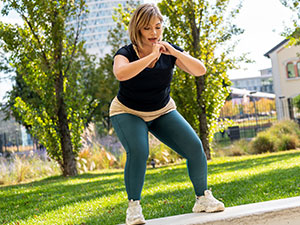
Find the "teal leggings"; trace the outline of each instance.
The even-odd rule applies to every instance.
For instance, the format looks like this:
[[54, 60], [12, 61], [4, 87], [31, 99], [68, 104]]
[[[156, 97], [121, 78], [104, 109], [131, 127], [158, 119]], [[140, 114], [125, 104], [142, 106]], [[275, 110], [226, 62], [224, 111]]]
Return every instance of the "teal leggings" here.
[[187, 165], [190, 179], [191, 179], [196, 195], [201, 196], [207, 188], [207, 161], [203, 149], [201, 141], [195, 132], [186, 120], [175, 110], [149, 122], [146, 122], [137, 116], [128, 113], [116, 115], [111, 117], [112, 124], [120, 140], [126, 151], [127, 155], [125, 170], [125, 183], [129, 201], [130, 200], [140, 200], [145, 176], [147, 159], [149, 154], [148, 131], [152, 133], [157, 138], [187, 160]]

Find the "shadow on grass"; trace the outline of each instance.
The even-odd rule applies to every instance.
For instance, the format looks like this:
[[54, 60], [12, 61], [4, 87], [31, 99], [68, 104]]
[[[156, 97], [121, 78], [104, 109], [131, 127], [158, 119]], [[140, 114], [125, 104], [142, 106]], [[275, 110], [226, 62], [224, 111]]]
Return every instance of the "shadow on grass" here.
[[239, 161], [234, 162], [234, 161], [227, 162], [215, 164], [212, 164], [208, 166], [208, 170], [209, 174], [223, 173], [225, 171], [229, 172], [230, 171], [235, 171], [243, 169], [247, 169], [262, 165], [266, 166], [272, 163], [283, 160], [287, 160], [295, 157], [296, 156], [300, 156], [300, 151], [296, 151], [298, 152], [286, 152], [285, 154], [267, 155], [260, 158], [246, 159]]

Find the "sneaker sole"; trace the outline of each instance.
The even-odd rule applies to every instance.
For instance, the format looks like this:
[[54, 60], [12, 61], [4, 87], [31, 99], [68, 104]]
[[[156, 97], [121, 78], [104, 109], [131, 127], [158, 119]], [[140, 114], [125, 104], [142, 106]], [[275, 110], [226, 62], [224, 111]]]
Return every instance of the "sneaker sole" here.
[[126, 225], [136, 225], [145, 224], [146, 222], [146, 221], [141, 219], [138, 219], [134, 220], [135, 221], [129, 223], [127, 222], [126, 221]]
[[225, 210], [225, 207], [223, 206], [217, 206], [219, 207], [209, 208], [204, 209], [206, 208], [200, 208], [194, 209], [194, 207], [192, 211], [195, 213], [208, 212], [206, 213], [220, 212]]
[[225, 210], [225, 207], [221, 206], [219, 206], [215, 208], [209, 208], [204, 211], [210, 213], [216, 212], [220, 212]]

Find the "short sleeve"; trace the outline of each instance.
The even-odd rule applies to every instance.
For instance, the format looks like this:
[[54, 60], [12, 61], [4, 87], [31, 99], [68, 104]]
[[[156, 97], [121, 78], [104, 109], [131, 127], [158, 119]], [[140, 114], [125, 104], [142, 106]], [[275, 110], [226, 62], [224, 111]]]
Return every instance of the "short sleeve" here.
[[[181, 51], [181, 52], [185, 51], [183, 49], [176, 45], [171, 43], [168, 43], [177, 50]], [[176, 57], [172, 56], [171, 57], [172, 63], [174, 66], [177, 59]]]
[[130, 55], [128, 50], [125, 45], [124, 47], [120, 48], [115, 54], [113, 57], [113, 58], [117, 55], [122, 55], [129, 59], [130, 57]]
[[117, 55], [122, 55], [126, 57], [129, 61], [129, 62], [133, 61], [133, 56], [132, 51], [130, 47], [130, 44], [129, 46], [127, 45], [122, 47], [114, 54], [113, 58]]
[[174, 44], [170, 43], [169, 43], [171, 46], [180, 51], [183, 52], [184, 50], [178, 46]]

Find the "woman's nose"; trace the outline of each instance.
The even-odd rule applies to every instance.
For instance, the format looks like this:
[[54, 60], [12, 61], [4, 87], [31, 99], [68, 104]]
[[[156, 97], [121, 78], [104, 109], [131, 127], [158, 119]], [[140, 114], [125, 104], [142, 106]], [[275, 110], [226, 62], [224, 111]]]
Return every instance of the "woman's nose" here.
[[156, 29], [152, 29], [152, 33], [154, 34], [158, 34], [157, 33]]

